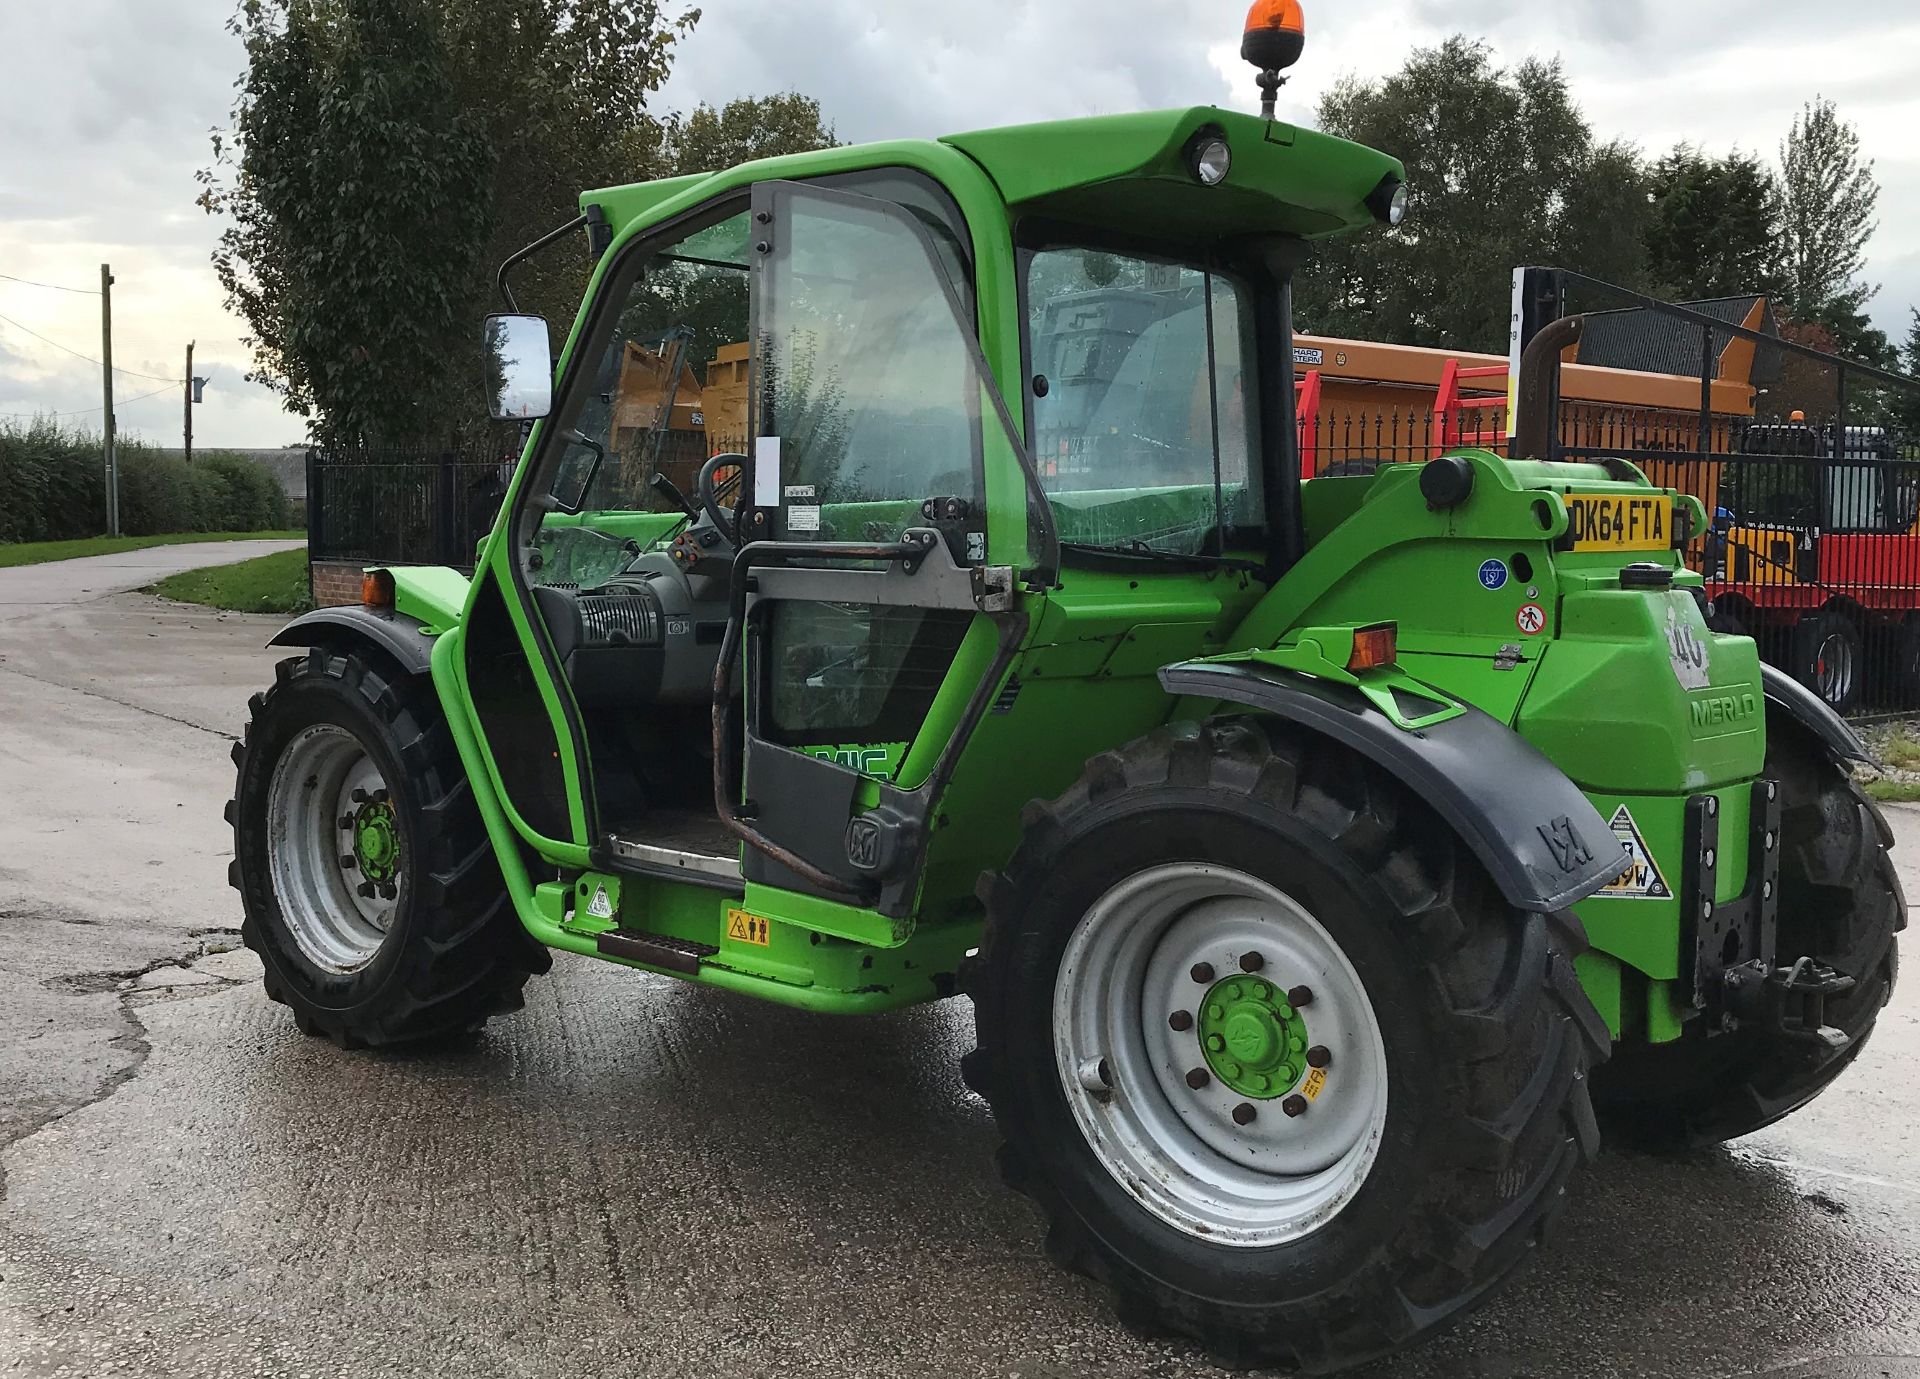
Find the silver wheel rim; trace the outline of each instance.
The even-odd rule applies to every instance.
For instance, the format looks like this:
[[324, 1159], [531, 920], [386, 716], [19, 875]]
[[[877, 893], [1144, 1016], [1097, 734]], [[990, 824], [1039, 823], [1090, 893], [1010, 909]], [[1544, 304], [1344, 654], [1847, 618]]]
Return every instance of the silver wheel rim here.
[[[1056, 975], [1053, 1021], [1056, 1066], [1069, 1105], [1087, 1142], [1106, 1171], [1161, 1221], [1209, 1243], [1261, 1248], [1297, 1239], [1323, 1227], [1356, 1196], [1378, 1154], [1387, 1108], [1387, 1066], [1380, 1026], [1357, 972], [1326, 928], [1297, 901], [1272, 885], [1231, 868], [1183, 862], [1140, 871], [1107, 891], [1076, 924]], [[1280, 991], [1309, 987], [1312, 1003], [1300, 1008], [1314, 1043], [1330, 1054], [1318, 1092], [1297, 1116], [1282, 1111], [1286, 1096], [1257, 1097], [1227, 1085], [1218, 1075], [1196, 1090], [1187, 1080], [1192, 1069], [1209, 1066], [1195, 1029], [1175, 1029], [1175, 1012], [1194, 1013], [1211, 988], [1192, 977], [1195, 964], [1208, 963], [1220, 977], [1239, 974], [1248, 954], [1257, 954], [1257, 974]], [[1236, 1122], [1233, 1110], [1246, 1103], [1255, 1111], [1248, 1123]]]
[[1816, 682], [1823, 697], [1830, 703], [1840, 703], [1848, 696], [1854, 676], [1853, 649], [1847, 638], [1837, 633], [1830, 633], [1823, 639], [1816, 653], [1815, 664]]
[[404, 849], [382, 774], [355, 735], [335, 724], [317, 724], [301, 730], [289, 742], [277, 762], [268, 792], [267, 849], [273, 890], [290, 933], [306, 958], [325, 970], [344, 974], [365, 967], [381, 949], [405, 886]]

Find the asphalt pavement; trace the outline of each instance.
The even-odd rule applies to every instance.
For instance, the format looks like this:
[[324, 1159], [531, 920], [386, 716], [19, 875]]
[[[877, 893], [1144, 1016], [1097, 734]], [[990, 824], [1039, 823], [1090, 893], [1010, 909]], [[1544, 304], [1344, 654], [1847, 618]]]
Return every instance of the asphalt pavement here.
[[[1037, 1220], [994, 1176], [992, 1120], [957, 1076], [972, 1020], [964, 1000], [876, 1018], [817, 1018], [564, 955], [528, 988], [528, 1006], [465, 1046], [399, 1054], [347, 1053], [296, 1034], [284, 1009], [265, 1001], [226, 878], [230, 740], [278, 654], [262, 647], [276, 623], [113, 592], [207, 561], [204, 548], [172, 547], [115, 570], [0, 569], [0, 1147], [0, 1376], [814, 1376], [985, 1375], [1040, 1379], [1213, 1374], [1190, 1349], [1133, 1338], [1113, 1320], [1100, 1290], [1045, 1263]], [[1672, 1160], [1609, 1153], [1580, 1179], [1555, 1237], [1497, 1299], [1440, 1341], [1364, 1372], [1371, 1376], [1706, 1376], [1775, 1372], [1807, 1379], [1920, 1377], [1920, 1078], [1920, 980], [1909, 979], [1852, 1073], [1809, 1112], [1729, 1148]], [[1920, 895], [1920, 810], [1895, 810], [1903, 875]]]

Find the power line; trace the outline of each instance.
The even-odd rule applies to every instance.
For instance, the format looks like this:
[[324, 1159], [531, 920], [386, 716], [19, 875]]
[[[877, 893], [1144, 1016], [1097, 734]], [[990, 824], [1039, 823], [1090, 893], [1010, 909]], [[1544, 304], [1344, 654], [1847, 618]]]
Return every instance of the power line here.
[[[0, 414], [10, 418], [40, 418], [57, 419], [65, 417], [82, 415], [100, 411], [96, 406], [68, 411], [51, 413], [43, 412], [16, 412]], [[166, 386], [131, 398], [116, 400], [115, 407], [116, 411], [123, 407], [172, 391], [177, 385], [169, 382]]]
[[53, 290], [57, 290], [84, 295], [99, 295], [99, 291], [95, 289], [84, 289], [29, 280], [11, 275], [0, 273], [0, 279], [12, 282]]
[[[9, 324], [47, 345], [60, 349], [98, 367], [104, 367], [101, 361], [41, 335], [9, 317], [0, 314], [0, 320]], [[149, 380], [178, 385], [182, 380], [147, 374], [115, 367], [113, 372]]]

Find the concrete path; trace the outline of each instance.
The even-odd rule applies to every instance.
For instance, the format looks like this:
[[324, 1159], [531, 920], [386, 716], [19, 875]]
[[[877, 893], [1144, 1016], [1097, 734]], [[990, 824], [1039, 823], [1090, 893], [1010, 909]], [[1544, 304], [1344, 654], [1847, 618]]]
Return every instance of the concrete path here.
[[39, 564], [0, 568], [0, 622], [26, 616], [38, 611], [91, 601], [116, 592], [143, 588], [171, 574], [211, 566], [230, 564], [304, 545], [299, 540], [263, 539], [185, 543]]
[[[0, 1054], [0, 1259], [0, 1375], [675, 1376], [1012, 1376], [1016, 1379], [1141, 1379], [1215, 1374], [1187, 1349], [1134, 1339], [1113, 1320], [1102, 1291], [1047, 1265], [1034, 1216], [996, 1182], [990, 1114], [960, 1086], [955, 1062], [972, 1041], [965, 1001], [864, 1020], [810, 1017], [565, 956], [472, 1046], [395, 1055], [349, 1054], [304, 1037], [261, 994], [253, 955], [235, 950], [238, 904], [226, 886], [227, 740], [277, 655], [262, 648], [275, 620], [181, 611], [135, 594], [40, 610], [0, 627]], [[1582, 1177], [1555, 1237], [1514, 1284], [1445, 1339], [1366, 1375], [1580, 1379], [1776, 1372], [1817, 1379], [1920, 1376], [1920, 1350], [1920, 978], [1910, 977], [1858, 1065], [1815, 1109], [1732, 1149], [1666, 1161], [1610, 1153]], [[1897, 810], [1903, 874], [1920, 895], [1920, 811]]]

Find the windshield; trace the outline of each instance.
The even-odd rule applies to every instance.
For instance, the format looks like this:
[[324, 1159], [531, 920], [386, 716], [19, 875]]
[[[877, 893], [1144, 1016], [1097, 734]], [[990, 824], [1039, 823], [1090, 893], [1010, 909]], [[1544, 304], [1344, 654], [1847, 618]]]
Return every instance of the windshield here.
[[1258, 464], [1257, 410], [1247, 398], [1255, 376], [1250, 291], [1230, 277], [1174, 263], [1073, 246], [1033, 253], [1027, 269], [1027, 307], [1033, 369], [1032, 394], [1036, 466], [1064, 543], [1185, 555], [1219, 553], [1236, 540], [1247, 545], [1264, 519]]

